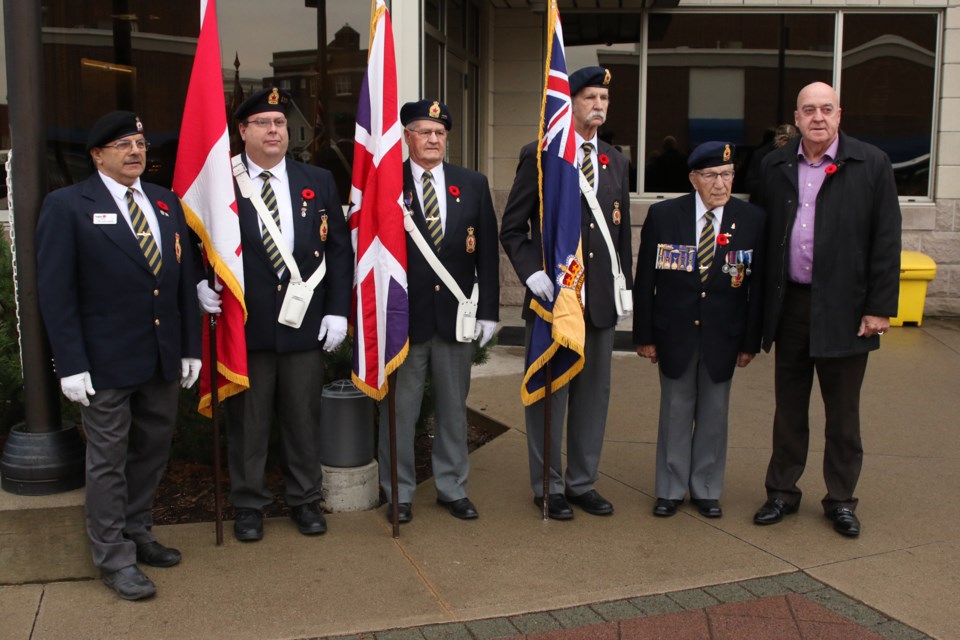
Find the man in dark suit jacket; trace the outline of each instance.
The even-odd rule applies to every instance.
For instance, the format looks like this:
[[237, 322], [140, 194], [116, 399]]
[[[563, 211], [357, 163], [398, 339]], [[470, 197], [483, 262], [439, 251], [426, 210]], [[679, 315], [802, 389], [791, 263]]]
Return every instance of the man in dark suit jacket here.
[[49, 193], [43, 204], [37, 230], [38, 290], [39, 300], [64, 395], [79, 404], [87, 441], [86, 472], [86, 523], [94, 561], [105, 584], [125, 599], [142, 599], [155, 594], [155, 584], [135, 566], [137, 562], [158, 567], [170, 567], [181, 561], [180, 551], [160, 545], [152, 531], [151, 506], [168, 457], [178, 406], [178, 381], [185, 388], [195, 383], [200, 371], [200, 331], [192, 254], [185, 245], [190, 236], [178, 198], [169, 190], [140, 181], [148, 147], [139, 118], [131, 112], [109, 112], [91, 128], [87, 148], [98, 171], [84, 182]]
[[[255, 541], [263, 538], [263, 509], [274, 500], [264, 478], [271, 426], [276, 419], [283, 440], [287, 504], [299, 531], [306, 536], [325, 533], [326, 523], [320, 505], [321, 478], [317, 437], [324, 370], [319, 348], [331, 351], [338, 347], [346, 335], [352, 283], [353, 257], [349, 234], [333, 178], [328, 171], [285, 158], [289, 142], [286, 117], [291, 105], [290, 93], [271, 86], [252, 95], [234, 113], [245, 148], [242, 158], [255, 189], [277, 221], [281, 238], [274, 238], [259, 217], [251, 200], [237, 193], [244, 268], [249, 389], [227, 399], [228, 431], [228, 456], [231, 480], [231, 501], [236, 509], [234, 535], [240, 541]], [[304, 282], [326, 261], [326, 275], [315, 289], [298, 329], [277, 321], [292, 277], [277, 247], [282, 243], [290, 253]], [[204, 311], [219, 313], [219, 295], [202, 280], [197, 286]]]
[[[410, 348], [404, 363], [397, 369], [396, 410], [399, 522], [412, 520], [412, 501], [415, 490], [414, 440], [426, 375], [430, 372], [435, 404], [435, 424], [432, 465], [438, 503], [459, 519], [475, 519], [479, 512], [467, 496], [468, 462], [466, 406], [474, 348], [473, 342], [458, 341], [458, 300], [408, 233], [407, 245]], [[476, 282], [478, 296], [475, 332], [465, 338], [479, 339], [481, 347], [492, 338], [499, 316], [499, 257], [496, 218], [486, 177], [479, 173], [444, 162], [447, 134], [453, 123], [447, 107], [438, 101], [423, 100], [405, 104], [399, 112], [410, 159], [404, 164], [404, 200], [407, 211], [432, 252], [454, 280], [462, 295], [469, 298]], [[381, 410], [379, 458], [380, 481], [391, 505], [389, 417], [385, 407]], [[392, 520], [392, 508], [387, 509], [387, 518]]]
[[773, 432], [773, 450], [766, 477], [767, 500], [753, 518], [757, 525], [773, 524], [797, 510], [802, 495], [797, 483], [805, 468], [809, 431], [809, 403], [814, 371], [819, 379], [826, 412], [824, 470], [827, 492], [821, 506], [839, 534], [854, 537], [861, 529], [855, 510], [858, 502], [854, 494], [862, 464], [859, 412], [860, 393], [869, 351], [876, 350], [898, 309], [901, 236], [901, 216], [893, 171], [889, 158], [880, 149], [839, 132], [841, 110], [837, 93], [827, 84], [817, 82], [804, 87], [798, 95], [795, 122], [802, 135], [764, 158], [759, 204], [767, 210], [769, 264], [765, 301], [763, 347], [766, 351], [776, 341], [776, 407]]
[[[612, 515], [613, 505], [595, 490], [609, 401], [611, 353], [618, 315], [615, 307], [612, 258], [585, 197], [581, 195], [581, 238], [586, 282], [584, 368], [570, 383], [552, 395], [552, 409], [549, 514], [552, 519], [567, 520], [573, 517], [569, 501], [594, 515]], [[569, 76], [578, 159], [583, 171], [592, 172], [594, 189], [628, 287], [632, 286], [632, 264], [629, 180], [629, 162], [617, 150], [597, 137], [597, 129], [605, 122], [609, 99], [610, 72], [602, 67], [585, 67]], [[526, 321], [526, 341], [528, 349], [534, 316], [530, 308], [531, 293], [552, 301], [555, 285], [544, 270], [541, 231], [536, 141], [522, 148], [519, 165], [503, 216], [500, 236], [502, 245], [519, 278], [527, 287], [522, 316]], [[525, 409], [531, 484], [535, 503], [542, 506], [544, 404], [541, 400]], [[568, 403], [570, 414], [567, 424], [567, 472], [562, 474], [561, 447], [564, 419]]]
[[654, 516], [672, 517], [688, 491], [701, 516], [721, 517], [719, 499], [723, 488], [727, 439], [729, 397], [734, 369], [748, 365], [760, 348], [762, 273], [760, 266], [765, 215], [761, 209], [731, 197], [735, 165], [733, 144], [709, 141], [698, 146], [689, 156], [689, 179], [696, 192], [651, 206], [642, 230], [634, 288], [634, 319], [633, 338], [639, 355], [659, 365], [661, 393], [657, 454]]

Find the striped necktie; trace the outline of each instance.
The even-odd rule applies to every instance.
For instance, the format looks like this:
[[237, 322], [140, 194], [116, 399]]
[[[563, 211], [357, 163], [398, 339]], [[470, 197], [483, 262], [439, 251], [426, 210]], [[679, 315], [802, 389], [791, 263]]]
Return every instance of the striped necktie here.
[[581, 169], [583, 174], [592, 187], [595, 186], [594, 179], [594, 166], [592, 160], [593, 145], [586, 141], [582, 146], [584, 153], [584, 157], [581, 165]]
[[700, 234], [698, 246], [697, 260], [700, 272], [700, 278], [703, 285], [707, 282], [715, 251], [715, 232], [713, 223], [716, 215], [711, 211], [707, 211], [704, 215], [704, 224]]
[[423, 188], [424, 210], [428, 231], [432, 242], [435, 247], [439, 247], [443, 237], [442, 225], [441, 225], [439, 205], [436, 192], [432, 181], [433, 177], [430, 171], [424, 171], [422, 179], [423, 181]]
[[[273, 175], [268, 171], [264, 171], [259, 175], [263, 180], [263, 185], [261, 191], [261, 196], [263, 201], [267, 208], [271, 213], [273, 219], [279, 230], [280, 228], [280, 218], [276, 196], [270, 183], [270, 179]], [[263, 244], [271, 264], [274, 270], [278, 276], [282, 275], [284, 268], [283, 258], [274, 240], [266, 226], [262, 227], [262, 238]]]
[[134, 192], [133, 188], [128, 188], [126, 194], [126, 201], [129, 215], [137, 240], [150, 268], [154, 275], [158, 275], [162, 266], [162, 262], [159, 250], [147, 223], [144, 213], [134, 200]]

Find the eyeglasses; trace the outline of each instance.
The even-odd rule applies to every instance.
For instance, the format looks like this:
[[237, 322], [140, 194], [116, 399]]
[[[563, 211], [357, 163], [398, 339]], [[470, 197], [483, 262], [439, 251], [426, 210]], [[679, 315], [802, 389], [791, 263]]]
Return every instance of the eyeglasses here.
[[696, 173], [702, 177], [705, 180], [709, 182], [713, 182], [719, 177], [725, 182], [729, 182], [734, 177], [734, 171], [712, 172], [697, 171]]
[[248, 126], [255, 125], [261, 128], [268, 128], [272, 125], [279, 129], [285, 128], [288, 122], [286, 118], [276, 118], [272, 119], [262, 118], [247, 120], [246, 123]]
[[411, 133], [415, 134], [424, 140], [428, 140], [431, 136], [436, 135], [438, 139], [442, 139], [446, 137], [447, 133], [446, 129], [433, 130], [431, 129], [406, 129]]
[[149, 142], [143, 139], [134, 141], [128, 140], [121, 140], [111, 144], [101, 145], [105, 148], [113, 148], [122, 153], [130, 151], [134, 144], [138, 148], [136, 149], [143, 151], [148, 150], [151, 146]]

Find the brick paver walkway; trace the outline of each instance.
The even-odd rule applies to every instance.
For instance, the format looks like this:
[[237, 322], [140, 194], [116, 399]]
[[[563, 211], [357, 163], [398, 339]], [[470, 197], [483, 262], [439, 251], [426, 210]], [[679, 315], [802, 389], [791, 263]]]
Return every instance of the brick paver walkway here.
[[689, 590], [516, 616], [338, 636], [327, 640], [549, 640], [929, 640], [928, 636], [848, 597], [800, 572]]

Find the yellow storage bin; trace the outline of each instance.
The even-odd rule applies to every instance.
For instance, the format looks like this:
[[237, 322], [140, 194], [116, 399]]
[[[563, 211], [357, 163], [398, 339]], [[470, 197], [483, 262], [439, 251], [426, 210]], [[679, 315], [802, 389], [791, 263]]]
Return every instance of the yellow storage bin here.
[[901, 256], [900, 286], [898, 316], [890, 321], [891, 326], [901, 326], [905, 323], [914, 323], [918, 326], [922, 325], [923, 313], [928, 282], [933, 280], [936, 274], [936, 264], [933, 259], [923, 253], [911, 251], [902, 251]]

